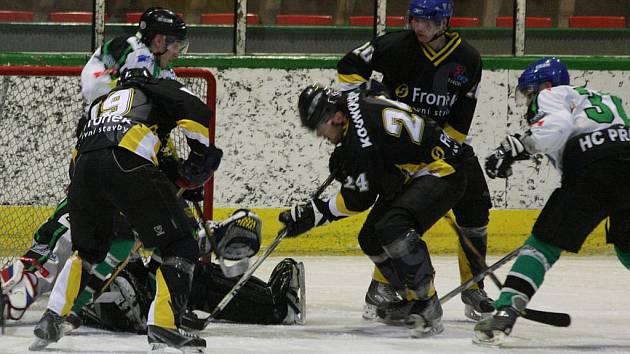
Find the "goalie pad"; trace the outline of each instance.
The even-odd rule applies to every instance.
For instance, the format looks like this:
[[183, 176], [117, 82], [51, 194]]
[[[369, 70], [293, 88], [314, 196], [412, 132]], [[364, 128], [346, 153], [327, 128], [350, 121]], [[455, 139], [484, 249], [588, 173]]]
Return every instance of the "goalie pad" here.
[[2, 294], [5, 298], [6, 316], [8, 319], [17, 320], [21, 319], [28, 307], [35, 301], [37, 294], [37, 289], [38, 277], [34, 274], [29, 272], [24, 269], [24, 263], [20, 260], [16, 260], [14, 263], [4, 268], [0, 274], [0, 278], [2, 289]]
[[[233, 213], [231, 217], [225, 220], [218, 225], [214, 231], [216, 249], [214, 251], [218, 258], [222, 271], [226, 277], [231, 278], [238, 276], [244, 273], [249, 266], [249, 259], [259, 251], [261, 243], [261, 233], [262, 223], [259, 217], [251, 211], [246, 209], [239, 209]], [[229, 264], [225, 261], [230, 261], [236, 263]]]
[[81, 318], [86, 325], [116, 331], [121, 331], [139, 333], [146, 333], [146, 317], [150, 303], [149, 294], [148, 290], [140, 281], [124, 269], [112, 282], [108, 291], [102, 294], [91, 304], [84, 309], [81, 314]]

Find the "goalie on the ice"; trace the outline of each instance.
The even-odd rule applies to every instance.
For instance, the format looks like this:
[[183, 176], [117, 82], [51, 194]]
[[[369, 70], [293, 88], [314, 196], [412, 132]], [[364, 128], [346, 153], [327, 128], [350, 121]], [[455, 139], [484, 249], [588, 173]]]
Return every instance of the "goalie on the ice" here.
[[[200, 259], [207, 259], [211, 251], [217, 256], [218, 264], [207, 261], [197, 261], [193, 277], [191, 291], [188, 302], [188, 309], [182, 320], [182, 326], [198, 331], [204, 327], [205, 316], [192, 311], [198, 311], [210, 313], [229, 291], [249, 265], [249, 258], [256, 254], [260, 247], [262, 223], [256, 214], [246, 209], [239, 209], [229, 218], [221, 222], [207, 222], [212, 234], [208, 237], [203, 230], [199, 233]], [[255, 277], [250, 278], [226, 307], [215, 319], [242, 323], [265, 324], [293, 324], [304, 323], [304, 273], [303, 264], [287, 257], [277, 264], [267, 282]], [[140, 257], [136, 257], [113, 281], [108, 291], [102, 294], [96, 301], [85, 308], [80, 317], [84, 324], [116, 331], [146, 332], [146, 317], [152, 297], [150, 278], [154, 270], [152, 261], [145, 265]]]

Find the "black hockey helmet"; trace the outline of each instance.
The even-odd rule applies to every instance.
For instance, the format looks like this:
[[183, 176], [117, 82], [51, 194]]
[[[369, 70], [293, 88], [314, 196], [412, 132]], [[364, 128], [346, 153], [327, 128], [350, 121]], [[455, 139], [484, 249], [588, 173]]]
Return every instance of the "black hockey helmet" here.
[[187, 27], [184, 21], [173, 12], [173, 11], [159, 7], [152, 7], [148, 9], [141, 15], [139, 23], [140, 40], [148, 46], [156, 34], [162, 34], [177, 40], [183, 41], [186, 40], [187, 31]]
[[336, 106], [341, 96], [341, 93], [330, 88], [322, 86], [318, 84], [312, 84], [302, 90], [302, 91], [299, 97], [298, 106], [301, 121], [304, 126], [311, 130], [316, 130], [318, 126], [328, 118], [331, 114], [335, 113]]
[[150, 72], [145, 66], [140, 68], [132, 68], [124, 69], [120, 75], [117, 85], [125, 85], [134, 83], [139, 84], [144, 84], [153, 77]]

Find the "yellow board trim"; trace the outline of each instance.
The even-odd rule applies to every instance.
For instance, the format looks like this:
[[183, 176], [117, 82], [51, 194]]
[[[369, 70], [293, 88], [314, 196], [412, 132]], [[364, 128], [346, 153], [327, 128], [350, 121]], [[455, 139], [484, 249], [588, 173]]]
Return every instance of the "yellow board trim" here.
[[[316, 228], [297, 238], [285, 238], [273, 254], [279, 256], [316, 255], [363, 255], [357, 241], [357, 236], [368, 212], [365, 212]], [[24, 253], [32, 243], [33, 232], [54, 211], [54, 206], [37, 207], [33, 206], [0, 206], [0, 245], [0, 254], [18, 256]], [[521, 245], [527, 239], [540, 210], [508, 209], [490, 210], [488, 254], [499, 256], [505, 255]], [[432, 255], [456, 255], [459, 243], [454, 232], [447, 222], [440, 220], [422, 237], [427, 244]], [[278, 220], [278, 214], [287, 208], [251, 208], [263, 220], [262, 235], [263, 250], [272, 242], [281, 226]], [[607, 245], [605, 239], [604, 223], [601, 223], [587, 239], [579, 255], [615, 255], [611, 245]], [[227, 219], [237, 208], [214, 208], [214, 220]], [[29, 221], [19, 222], [25, 219]]]

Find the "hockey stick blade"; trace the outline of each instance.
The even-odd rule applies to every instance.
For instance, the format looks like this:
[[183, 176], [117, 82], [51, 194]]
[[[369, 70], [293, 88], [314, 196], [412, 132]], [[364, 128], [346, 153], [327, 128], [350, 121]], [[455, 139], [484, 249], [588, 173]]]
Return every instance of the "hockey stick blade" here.
[[[560, 313], [536, 310], [525, 308], [520, 314], [521, 317], [535, 322], [560, 327], [568, 327], [571, 322], [570, 315], [564, 313]], [[484, 259], [469, 239], [468, 239], [459, 226], [451, 216], [448, 214], [444, 217], [457, 234], [459, 238], [470, 250], [476, 257], [479, 264], [487, 268]], [[494, 284], [500, 289], [504, 286], [491, 270], [487, 274]]]
[[570, 326], [571, 322], [571, 318], [569, 314], [563, 313], [543, 311], [526, 308], [520, 315], [524, 318], [533, 321], [553, 326], [560, 327], [566, 327]]

